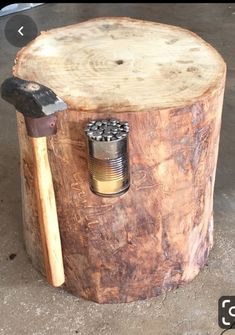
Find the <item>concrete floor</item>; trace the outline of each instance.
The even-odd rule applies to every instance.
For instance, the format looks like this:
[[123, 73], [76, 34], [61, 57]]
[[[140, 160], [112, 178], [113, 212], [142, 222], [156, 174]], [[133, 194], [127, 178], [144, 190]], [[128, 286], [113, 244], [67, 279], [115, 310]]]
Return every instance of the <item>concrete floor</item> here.
[[[49, 4], [24, 12], [35, 20], [40, 30], [71, 24], [90, 18], [101, 16], [128, 16], [176, 25], [192, 30], [214, 46], [223, 56], [228, 66], [227, 81], [223, 114], [223, 119], [215, 195], [215, 244], [210, 256], [208, 265], [191, 284], [167, 294], [150, 300], [118, 305], [100, 305], [77, 298], [60, 289], [55, 289], [48, 286], [45, 280], [32, 266], [25, 252], [22, 235], [21, 204], [19, 167], [19, 153], [17, 139], [15, 115], [12, 107], [0, 99], [0, 253], [0, 334], [9, 335], [62, 335], [72, 334], [89, 335], [93, 334], [112, 335], [171, 335], [214, 335], [222, 333], [217, 324], [217, 303], [220, 296], [235, 294], [235, 228], [234, 224], [235, 210], [235, 139], [234, 135], [235, 119], [235, 84], [234, 80], [235, 70], [235, 4]], [[0, 69], [1, 81], [11, 75], [11, 69], [17, 49], [9, 44], [4, 37], [4, 26], [9, 17], [0, 18]], [[235, 334], [234, 329], [225, 334]]]

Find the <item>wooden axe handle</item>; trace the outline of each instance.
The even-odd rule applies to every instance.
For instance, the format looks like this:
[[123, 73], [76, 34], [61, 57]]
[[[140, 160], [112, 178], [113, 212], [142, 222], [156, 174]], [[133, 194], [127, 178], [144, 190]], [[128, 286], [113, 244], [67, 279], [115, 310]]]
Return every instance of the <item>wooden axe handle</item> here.
[[37, 204], [39, 221], [45, 267], [47, 279], [50, 284], [56, 287], [60, 286], [65, 282], [61, 243], [60, 236], [57, 213], [55, 197], [51, 172], [48, 158], [47, 145], [47, 141], [46, 137], [34, 138], [30, 137], [34, 154], [35, 169], [34, 173], [35, 183], [35, 190], [37, 198]]

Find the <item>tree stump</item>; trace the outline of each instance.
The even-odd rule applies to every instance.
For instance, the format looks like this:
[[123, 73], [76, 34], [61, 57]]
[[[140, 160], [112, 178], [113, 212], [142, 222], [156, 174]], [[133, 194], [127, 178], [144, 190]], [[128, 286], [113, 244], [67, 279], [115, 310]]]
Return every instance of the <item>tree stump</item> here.
[[[218, 149], [226, 68], [224, 61], [216, 50], [192, 32], [173, 26], [125, 18], [99, 18], [77, 24], [44, 32], [18, 53], [13, 73], [23, 79], [36, 81], [49, 87], [68, 104], [69, 108], [65, 113], [58, 113], [58, 134], [48, 139], [48, 148], [56, 196], [63, 252], [67, 290], [81, 297], [103, 303], [129, 302], [154, 296], [192, 280], [207, 261], [208, 255], [213, 243], [213, 195]], [[129, 148], [130, 156], [131, 185], [129, 191], [122, 196], [111, 198], [99, 197], [90, 191], [88, 183], [86, 140], [83, 129], [89, 119], [116, 117], [129, 122], [131, 128]], [[27, 251], [35, 267], [43, 269], [32, 173], [34, 164], [22, 114], [17, 113], [21, 156], [24, 226], [24, 233]]]

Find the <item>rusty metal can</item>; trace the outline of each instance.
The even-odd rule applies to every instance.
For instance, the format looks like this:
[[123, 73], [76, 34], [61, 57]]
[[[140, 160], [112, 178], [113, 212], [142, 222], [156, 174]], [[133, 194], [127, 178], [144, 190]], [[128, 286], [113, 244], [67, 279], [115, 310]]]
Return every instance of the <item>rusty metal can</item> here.
[[122, 122], [116, 119], [109, 120], [103, 120], [89, 121], [85, 129], [85, 132], [87, 136], [88, 162], [89, 182], [91, 191], [98, 195], [108, 197], [112, 197], [120, 195], [124, 193], [129, 189], [130, 183], [129, 160], [128, 144], [129, 126], [127, 122]]

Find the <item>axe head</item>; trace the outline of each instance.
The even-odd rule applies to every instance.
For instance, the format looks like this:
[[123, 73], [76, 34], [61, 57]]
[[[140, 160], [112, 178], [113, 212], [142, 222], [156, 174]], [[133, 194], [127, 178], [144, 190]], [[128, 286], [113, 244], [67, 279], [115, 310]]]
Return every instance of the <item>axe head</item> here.
[[15, 106], [16, 110], [22, 113], [25, 117], [34, 118], [39, 118], [52, 115], [56, 112], [66, 110], [68, 105], [61, 99], [49, 88], [36, 82], [31, 81], [27, 81], [16, 77], [10, 77], [3, 82], [1, 86], [1, 94], [2, 98], [11, 104]]

